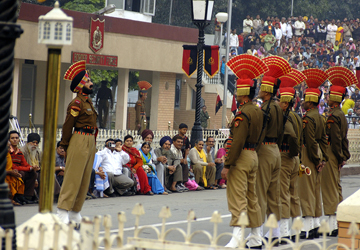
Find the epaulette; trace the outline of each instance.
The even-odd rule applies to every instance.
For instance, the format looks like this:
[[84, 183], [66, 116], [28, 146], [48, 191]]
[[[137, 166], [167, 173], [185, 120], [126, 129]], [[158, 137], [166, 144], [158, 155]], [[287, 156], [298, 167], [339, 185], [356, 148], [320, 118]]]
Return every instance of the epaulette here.
[[79, 100], [75, 100], [76, 105], [77, 104], [81, 104], [81, 101]]

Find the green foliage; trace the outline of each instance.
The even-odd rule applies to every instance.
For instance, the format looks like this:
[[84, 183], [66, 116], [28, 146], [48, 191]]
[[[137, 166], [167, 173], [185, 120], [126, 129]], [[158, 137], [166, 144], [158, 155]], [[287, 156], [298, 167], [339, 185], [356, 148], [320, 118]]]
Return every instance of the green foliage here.
[[137, 84], [137, 83], [139, 80], [139, 71], [130, 71], [129, 74], [129, 91], [139, 90], [139, 88]]
[[96, 11], [104, 7], [105, 5], [105, 0], [75, 0], [71, 1], [68, 1], [62, 5], [63, 7], [63, 9], [73, 10], [75, 11], [91, 13]]

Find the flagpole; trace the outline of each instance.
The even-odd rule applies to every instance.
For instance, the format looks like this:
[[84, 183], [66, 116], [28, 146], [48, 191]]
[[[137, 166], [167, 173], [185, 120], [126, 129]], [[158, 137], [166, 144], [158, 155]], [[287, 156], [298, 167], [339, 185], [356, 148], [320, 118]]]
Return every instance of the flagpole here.
[[[226, 128], [226, 121], [227, 103], [227, 98], [228, 78], [228, 68], [229, 67], [225, 66], [224, 85], [223, 108], [222, 113], [222, 128]], [[227, 32], [226, 51], [226, 62], [228, 62], [229, 58], [229, 39], [231, 27], [232, 9], [232, 0], [228, 0], [228, 16], [227, 27], [226, 34]]]

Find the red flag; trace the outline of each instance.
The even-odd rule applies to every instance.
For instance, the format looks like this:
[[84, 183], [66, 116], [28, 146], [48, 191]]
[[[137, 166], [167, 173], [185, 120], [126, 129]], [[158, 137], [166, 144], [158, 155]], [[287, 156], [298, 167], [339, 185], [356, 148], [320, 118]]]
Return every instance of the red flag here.
[[356, 76], [358, 80], [358, 84], [355, 85], [359, 88], [360, 88], [360, 67], [356, 67]]
[[233, 98], [231, 110], [234, 115], [235, 116], [237, 109], [237, 105], [235, 97], [235, 95], [233, 95]]
[[207, 75], [211, 78], [219, 71], [219, 46], [215, 45], [216, 46], [209, 46], [205, 45], [204, 48], [204, 70]]
[[218, 93], [216, 101], [215, 114], [218, 112], [222, 105], [222, 102], [220, 97]]
[[189, 78], [196, 70], [197, 68], [197, 46], [195, 45], [183, 45], [183, 52], [182, 69]]

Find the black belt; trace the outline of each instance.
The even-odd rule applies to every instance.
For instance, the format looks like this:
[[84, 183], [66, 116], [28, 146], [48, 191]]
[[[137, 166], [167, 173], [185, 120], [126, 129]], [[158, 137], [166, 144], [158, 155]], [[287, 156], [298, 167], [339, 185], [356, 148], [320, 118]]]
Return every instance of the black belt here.
[[282, 151], [286, 151], [290, 150], [290, 146], [287, 144], [283, 144], [280, 146], [280, 150]]
[[265, 137], [264, 141], [262, 142], [267, 143], [276, 143], [277, 142], [277, 138], [273, 138]]
[[255, 149], [257, 146], [257, 144], [247, 143], [248, 142], [245, 143], [243, 148], [251, 149]]
[[75, 128], [75, 132], [76, 131], [84, 133], [95, 134], [95, 130], [93, 129], [78, 128]]

